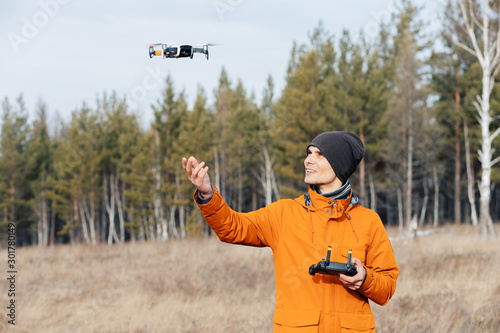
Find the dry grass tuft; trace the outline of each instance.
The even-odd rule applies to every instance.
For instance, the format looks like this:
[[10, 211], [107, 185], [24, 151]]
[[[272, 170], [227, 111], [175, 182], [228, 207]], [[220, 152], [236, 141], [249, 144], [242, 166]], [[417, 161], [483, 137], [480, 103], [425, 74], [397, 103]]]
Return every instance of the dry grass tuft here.
[[[123, 245], [90, 247], [82, 246], [62, 246], [41, 250], [35, 247], [18, 249], [17, 315], [15, 328], [7, 324], [5, 310], [8, 300], [6, 292], [0, 293], [0, 332], [205, 332], [271, 332], [274, 306], [274, 273], [272, 253], [269, 249], [260, 249], [224, 244], [213, 238], [172, 241], [165, 244], [147, 243], [131, 243]], [[407, 241], [393, 241], [393, 246], [401, 271], [396, 294], [386, 307], [372, 305], [379, 333], [394, 332], [496, 332], [500, 326], [500, 303], [497, 299], [500, 292], [500, 242], [485, 241], [477, 237], [477, 232], [468, 226], [446, 228], [442, 232]], [[1, 279], [0, 290], [6, 290], [7, 280]], [[395, 235], [396, 229], [388, 232]]]
[[469, 226], [455, 226], [441, 230], [443, 232], [405, 241], [392, 242], [400, 270], [396, 294], [385, 308], [373, 304], [372, 308], [375, 315], [379, 333], [394, 332], [497, 332], [500, 325], [500, 304], [497, 299], [500, 294], [500, 241], [484, 240], [477, 236], [478, 232]]

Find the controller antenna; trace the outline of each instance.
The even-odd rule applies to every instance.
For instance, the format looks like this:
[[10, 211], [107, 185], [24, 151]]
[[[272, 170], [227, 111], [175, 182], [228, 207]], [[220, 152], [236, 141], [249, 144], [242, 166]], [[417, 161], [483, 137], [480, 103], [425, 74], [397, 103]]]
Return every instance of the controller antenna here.
[[332, 249], [331, 246], [328, 246], [328, 248], [326, 260], [326, 265], [327, 267], [330, 263], [331, 249]]

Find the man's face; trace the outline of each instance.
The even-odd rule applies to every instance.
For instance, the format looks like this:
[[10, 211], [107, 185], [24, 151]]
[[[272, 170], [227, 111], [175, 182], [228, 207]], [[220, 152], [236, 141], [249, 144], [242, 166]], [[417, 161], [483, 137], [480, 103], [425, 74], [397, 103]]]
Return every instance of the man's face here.
[[342, 182], [337, 177], [331, 166], [326, 158], [316, 146], [310, 146], [307, 151], [307, 156], [304, 161], [305, 169], [305, 176], [304, 183], [311, 185], [316, 185], [322, 193], [327, 193], [332, 192], [338, 189], [342, 186]]

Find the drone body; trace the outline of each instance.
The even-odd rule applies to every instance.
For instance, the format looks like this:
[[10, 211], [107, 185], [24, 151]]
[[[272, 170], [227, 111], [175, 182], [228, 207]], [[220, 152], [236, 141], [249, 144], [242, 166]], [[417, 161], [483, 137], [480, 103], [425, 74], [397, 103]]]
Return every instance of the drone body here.
[[[151, 59], [155, 56], [161, 56], [163, 59], [168, 58], [186, 58], [188, 57], [192, 59], [195, 53], [200, 53], [205, 54], [207, 61], [209, 58], [208, 46], [211, 44], [204, 44], [200, 47], [195, 47], [191, 45], [181, 44], [171, 44], [169, 45], [165, 43], [156, 43], [149, 46], [149, 55]], [[155, 46], [159, 46], [161, 47], [155, 50]]]

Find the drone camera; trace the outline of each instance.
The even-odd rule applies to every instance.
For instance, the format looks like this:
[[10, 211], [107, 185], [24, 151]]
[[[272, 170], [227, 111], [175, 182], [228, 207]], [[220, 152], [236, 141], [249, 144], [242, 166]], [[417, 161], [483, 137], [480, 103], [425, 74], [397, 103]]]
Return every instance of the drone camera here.
[[155, 56], [161, 56], [163, 55], [163, 51], [161, 50], [156, 50], [155, 51], [154, 46], [150, 46], [149, 49], [149, 54], [150, 58], [153, 58]]

